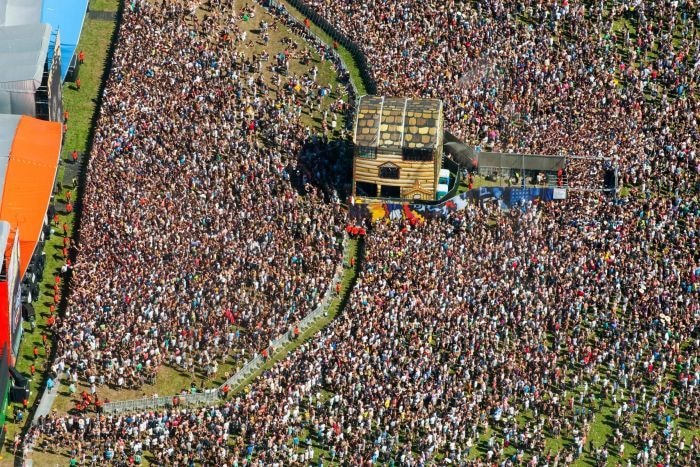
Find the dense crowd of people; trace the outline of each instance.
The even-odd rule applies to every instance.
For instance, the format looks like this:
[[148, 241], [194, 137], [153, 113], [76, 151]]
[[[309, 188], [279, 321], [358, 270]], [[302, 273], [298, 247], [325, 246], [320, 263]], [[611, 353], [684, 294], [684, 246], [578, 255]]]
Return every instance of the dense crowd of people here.
[[[46, 418], [36, 431], [49, 435], [41, 441], [48, 446], [59, 442], [89, 457], [94, 450], [119, 449], [127, 456], [148, 450], [159, 464], [198, 462], [220, 465], [243, 465], [246, 455], [266, 465], [306, 465], [322, 451], [325, 460], [353, 466], [376, 462], [419, 466], [431, 462], [465, 464], [480, 448], [483, 461], [508, 465], [568, 465], [584, 453], [604, 464], [608, 456], [627, 454], [634, 465], [691, 465], [700, 455], [700, 360], [700, 337], [697, 333], [699, 267], [696, 252], [685, 240], [681, 220], [697, 228], [700, 205], [658, 198], [634, 209], [595, 199], [571, 200], [571, 209], [562, 214], [559, 204], [543, 204], [501, 215], [473, 205], [446, 220], [430, 220], [420, 225], [380, 224], [369, 227], [365, 264], [346, 311], [318, 336], [266, 373], [250, 390], [217, 408], [189, 409], [176, 408], [133, 415]], [[608, 436], [595, 441], [590, 432], [593, 425], [612, 427]], [[547, 439], [568, 440], [563, 449], [553, 449]]]
[[[310, 51], [294, 50], [274, 59], [244, 52], [264, 34], [251, 37], [238, 23], [221, 18], [254, 16], [254, 9], [237, 11], [231, 2], [222, 2], [202, 19], [176, 2], [138, 3], [125, 15], [95, 134], [93, 154], [89, 164], [80, 236], [83, 240], [73, 272], [68, 311], [56, 324], [58, 350], [54, 370], [93, 384], [137, 389], [164, 363], [192, 372], [233, 356], [259, 352], [318, 305], [341, 261], [344, 211], [311, 183], [317, 174], [298, 163], [301, 146], [312, 146], [328, 135], [313, 132], [301, 121], [304, 115], [327, 118], [330, 132], [331, 109], [343, 89], [324, 99]], [[276, 22], [260, 25], [269, 31], [283, 26]], [[303, 60], [304, 75], [292, 73]]]
[[[48, 415], [29, 431], [25, 443], [39, 450], [60, 449], [82, 465], [140, 462], [145, 454], [157, 465], [509, 465], [558, 466], [584, 459], [602, 465], [693, 465], [700, 461], [700, 232], [697, 116], [698, 7], [690, 2], [595, 3], [553, 2], [342, 2], [311, 0], [322, 14], [364, 47], [383, 94], [441, 97], [447, 102], [448, 127], [466, 140], [504, 151], [591, 153], [614, 158], [636, 193], [620, 201], [597, 194], [569, 194], [567, 201], [534, 203], [504, 212], [488, 203], [474, 204], [443, 219], [361, 225], [365, 256], [345, 310], [326, 328], [267, 371], [245, 391], [209, 408], [172, 407], [133, 414]], [[260, 9], [248, 5], [231, 15], [230, 2], [216, 1], [211, 6], [229, 21], [227, 31], [218, 31], [216, 19], [197, 21], [186, 11], [139, 2], [135, 11], [126, 12], [91, 164], [75, 296], [60, 329], [60, 361], [87, 376], [117, 377], [181, 357], [197, 366], [235, 346], [255, 350], [309, 310], [339, 263], [343, 215], [325, 178], [334, 172], [327, 162], [312, 164], [323, 151], [294, 116], [293, 85], [282, 92], [264, 75], [246, 68], [226, 73], [244, 43], [210, 43], [205, 36], [237, 38], [236, 22]], [[299, 159], [311, 167], [301, 197], [294, 193], [294, 163]], [[271, 204], [256, 210], [260, 198]]]
[[658, 2], [534, 1], [511, 2], [491, 0], [473, 2], [404, 0], [353, 2], [326, 0], [306, 0], [316, 11], [364, 49], [381, 95], [406, 95], [439, 98], [444, 100], [448, 131], [468, 142], [504, 152], [581, 155], [610, 157], [619, 163], [625, 183], [659, 182], [670, 189], [696, 184], [700, 166], [698, 123], [700, 64], [698, 57], [700, 13], [696, 2], [663, 0]]

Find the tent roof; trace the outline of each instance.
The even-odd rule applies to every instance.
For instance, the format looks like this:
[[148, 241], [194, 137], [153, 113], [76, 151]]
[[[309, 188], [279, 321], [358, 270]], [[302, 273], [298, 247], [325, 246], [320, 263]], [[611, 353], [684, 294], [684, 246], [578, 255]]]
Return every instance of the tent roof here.
[[[71, 59], [74, 54], [78, 44], [87, 10], [88, 0], [44, 0], [41, 16], [41, 22], [50, 24], [54, 32], [60, 32], [61, 66], [61, 80], [64, 81], [67, 74]], [[53, 60], [53, 47], [50, 48], [49, 55], [49, 60]]]
[[[0, 114], [0, 186], [1, 188], [4, 184], [11, 146], [20, 119], [20, 115], [12, 115]], [[0, 188], [0, 204], [2, 200], [2, 191]]]
[[539, 171], [556, 171], [560, 168], [564, 168], [566, 164], [566, 157], [554, 155], [539, 155], [512, 153], [482, 152], [475, 153], [478, 162], [478, 166], [484, 168], [488, 167], [499, 168], [512, 168]]
[[44, 221], [53, 189], [60, 152], [62, 136], [62, 125], [57, 122], [49, 122], [21, 115], [11, 147], [9, 157], [0, 205], [0, 219], [7, 220], [13, 228], [19, 228], [20, 260], [20, 272], [23, 277], [36, 247]]
[[35, 24], [40, 22], [42, 5], [42, 0], [0, 0], [0, 26], [10, 26], [30, 24]]
[[0, 89], [8, 90], [33, 92], [40, 86], [47, 56], [51, 30], [48, 24], [30, 24], [32, 25], [10, 26], [0, 27]]

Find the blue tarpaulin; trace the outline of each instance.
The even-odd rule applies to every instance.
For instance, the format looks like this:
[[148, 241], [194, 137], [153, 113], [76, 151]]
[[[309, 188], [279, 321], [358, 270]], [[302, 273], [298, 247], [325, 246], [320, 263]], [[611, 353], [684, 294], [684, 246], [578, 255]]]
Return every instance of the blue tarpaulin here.
[[[51, 24], [53, 35], [53, 41], [57, 31], [60, 35], [61, 65], [61, 81], [65, 80], [71, 60], [77, 47], [87, 10], [88, 0], [43, 0], [41, 22]], [[53, 45], [49, 49], [49, 65], [53, 58]]]

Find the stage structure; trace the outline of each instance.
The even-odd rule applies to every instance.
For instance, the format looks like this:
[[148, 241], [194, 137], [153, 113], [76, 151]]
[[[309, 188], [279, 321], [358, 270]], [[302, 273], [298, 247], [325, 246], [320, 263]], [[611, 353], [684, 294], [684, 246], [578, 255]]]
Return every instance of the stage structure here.
[[385, 198], [411, 200], [435, 200], [439, 192], [444, 194], [438, 183], [443, 160], [443, 102], [435, 99], [418, 99], [372, 96], [365, 95], [359, 98], [354, 133], [353, 182], [353, 195], [362, 198]]
[[[612, 158], [596, 156], [563, 154], [557, 155], [526, 154], [520, 153], [506, 153], [483, 151], [479, 147], [468, 146], [446, 131], [444, 135], [445, 141], [444, 147], [446, 158], [455, 161], [462, 169], [481, 177], [486, 181], [481, 185], [519, 188], [556, 188], [557, 198], [566, 197], [567, 191], [589, 191], [615, 194], [619, 189], [618, 170]], [[585, 174], [572, 180], [571, 173]]]

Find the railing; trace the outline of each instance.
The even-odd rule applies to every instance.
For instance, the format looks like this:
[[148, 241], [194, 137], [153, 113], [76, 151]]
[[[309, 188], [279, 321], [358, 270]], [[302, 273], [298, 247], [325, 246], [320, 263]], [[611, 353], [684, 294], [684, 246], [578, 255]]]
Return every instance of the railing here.
[[[343, 264], [341, 262], [338, 266], [333, 278], [326, 291], [322, 300], [316, 308], [305, 316], [297, 325], [301, 335], [316, 322], [328, 309], [333, 299], [336, 296], [335, 291], [336, 287], [342, 280], [344, 272]], [[230, 378], [223, 384], [229, 386], [232, 390], [236, 389], [242, 382], [256, 371], [266, 361], [259, 355], [257, 355], [248, 362]], [[269, 351], [271, 357], [275, 352], [289, 343], [293, 338], [293, 333], [288, 331], [282, 334], [270, 342]], [[347, 257], [348, 249], [347, 236], [343, 237], [343, 261]]]
[[164, 396], [139, 399], [109, 402], [104, 405], [104, 412], [111, 413], [130, 412], [163, 407], [182, 406], [195, 406], [213, 403], [219, 400], [218, 389], [213, 389], [208, 392], [170, 396]]
[[[109, 413], [130, 412], [172, 406], [175, 398], [179, 400], [178, 405], [188, 406], [210, 404], [215, 403], [220, 400], [220, 391], [223, 386], [228, 386], [233, 392], [249, 377], [257, 371], [266, 361], [261, 355], [257, 354], [248, 361], [232, 376], [222, 384], [219, 388], [211, 389], [203, 393], [155, 397], [131, 400], [117, 401], [105, 403], [103, 407], [104, 412]], [[301, 334], [311, 327], [327, 310], [335, 296], [335, 288], [342, 280], [344, 273], [344, 262], [348, 252], [348, 245], [347, 236], [343, 236], [343, 261], [339, 264], [333, 277], [319, 305], [299, 322], [298, 327]], [[270, 358], [279, 350], [289, 343], [293, 337], [293, 333], [287, 331], [270, 342], [268, 349]]]

